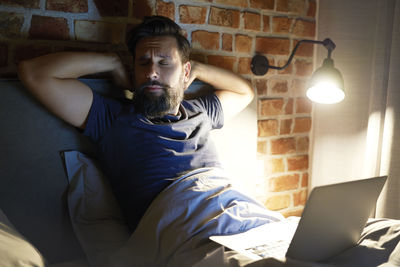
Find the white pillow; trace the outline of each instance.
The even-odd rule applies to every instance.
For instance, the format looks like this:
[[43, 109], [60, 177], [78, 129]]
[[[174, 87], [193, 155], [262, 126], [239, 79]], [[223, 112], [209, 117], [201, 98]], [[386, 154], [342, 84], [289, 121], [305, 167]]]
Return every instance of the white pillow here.
[[108, 182], [95, 161], [82, 153], [75, 151], [64, 152], [64, 158], [69, 182], [68, 199], [69, 212], [75, 233], [88, 259], [89, 263], [93, 266], [102, 266], [106, 264], [108, 255], [122, 246], [129, 238], [129, 229], [123, 217], [119, 206], [111, 190]]
[[24, 267], [31, 266], [40, 267], [45, 266], [45, 261], [40, 252], [21, 235], [10, 222], [6, 216], [0, 208], [0, 265], [3, 267]]

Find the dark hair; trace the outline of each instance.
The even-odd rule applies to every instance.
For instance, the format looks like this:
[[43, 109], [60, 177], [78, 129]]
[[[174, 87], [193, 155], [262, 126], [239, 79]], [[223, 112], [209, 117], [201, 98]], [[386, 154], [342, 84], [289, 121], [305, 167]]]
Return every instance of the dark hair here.
[[148, 37], [166, 36], [170, 36], [175, 38], [177, 42], [178, 48], [182, 61], [182, 62], [186, 62], [189, 60], [190, 50], [190, 45], [187, 39], [183, 34], [183, 30], [175, 22], [170, 19], [166, 17], [160, 16], [153, 16], [149, 17], [145, 17], [142, 23], [137, 26], [130, 31], [127, 36], [127, 45], [129, 50], [135, 59], [135, 52], [137, 43], [143, 38]]

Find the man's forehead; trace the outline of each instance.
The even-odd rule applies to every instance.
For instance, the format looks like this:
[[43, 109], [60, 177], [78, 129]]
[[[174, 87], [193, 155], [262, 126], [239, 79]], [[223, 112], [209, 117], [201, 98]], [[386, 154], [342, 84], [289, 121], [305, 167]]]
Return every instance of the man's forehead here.
[[136, 49], [136, 53], [144, 54], [156, 51], [159, 53], [163, 54], [166, 56], [170, 56], [177, 52], [177, 43], [175, 38], [170, 36], [158, 36], [154, 37], [146, 37], [141, 39], [137, 44]]

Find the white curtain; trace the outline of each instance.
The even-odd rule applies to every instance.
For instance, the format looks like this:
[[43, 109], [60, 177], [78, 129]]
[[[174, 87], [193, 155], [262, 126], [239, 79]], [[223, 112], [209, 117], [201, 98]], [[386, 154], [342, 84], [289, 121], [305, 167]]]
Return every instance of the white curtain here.
[[[331, 38], [337, 46], [332, 55], [336, 66], [342, 73], [345, 81], [346, 97], [342, 103], [330, 106], [316, 105], [313, 112], [312, 146], [311, 151], [311, 186], [339, 182], [388, 174], [389, 178], [378, 202], [377, 209], [377, 216], [381, 217], [400, 218], [400, 61], [400, 0], [320, 0], [318, 12], [318, 39]], [[316, 67], [318, 67], [326, 56], [326, 48], [317, 48]]]
[[377, 209], [377, 217], [387, 217], [400, 219], [400, 0], [398, 0], [390, 6], [394, 11], [393, 16], [392, 33], [388, 37], [388, 41], [390, 48], [388, 46], [389, 61], [387, 65], [387, 93], [385, 111], [385, 115], [382, 147], [380, 172], [384, 174], [388, 174], [389, 178], [382, 194], [378, 202]]

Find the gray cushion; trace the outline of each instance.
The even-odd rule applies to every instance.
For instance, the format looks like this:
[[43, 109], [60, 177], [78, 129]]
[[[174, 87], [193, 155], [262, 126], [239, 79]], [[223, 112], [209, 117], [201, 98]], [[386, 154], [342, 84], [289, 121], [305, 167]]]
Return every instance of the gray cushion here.
[[[73, 232], [67, 209], [67, 180], [60, 152], [67, 150], [78, 150], [94, 156], [94, 147], [88, 139], [80, 134], [78, 130], [65, 123], [48, 112], [29, 95], [18, 80], [0, 80], [0, 199], [0, 207], [19, 231], [37, 248], [50, 263], [62, 262], [85, 257], [83, 252]], [[100, 93], [107, 93], [111, 87], [109, 83], [102, 80], [83, 80]]]

